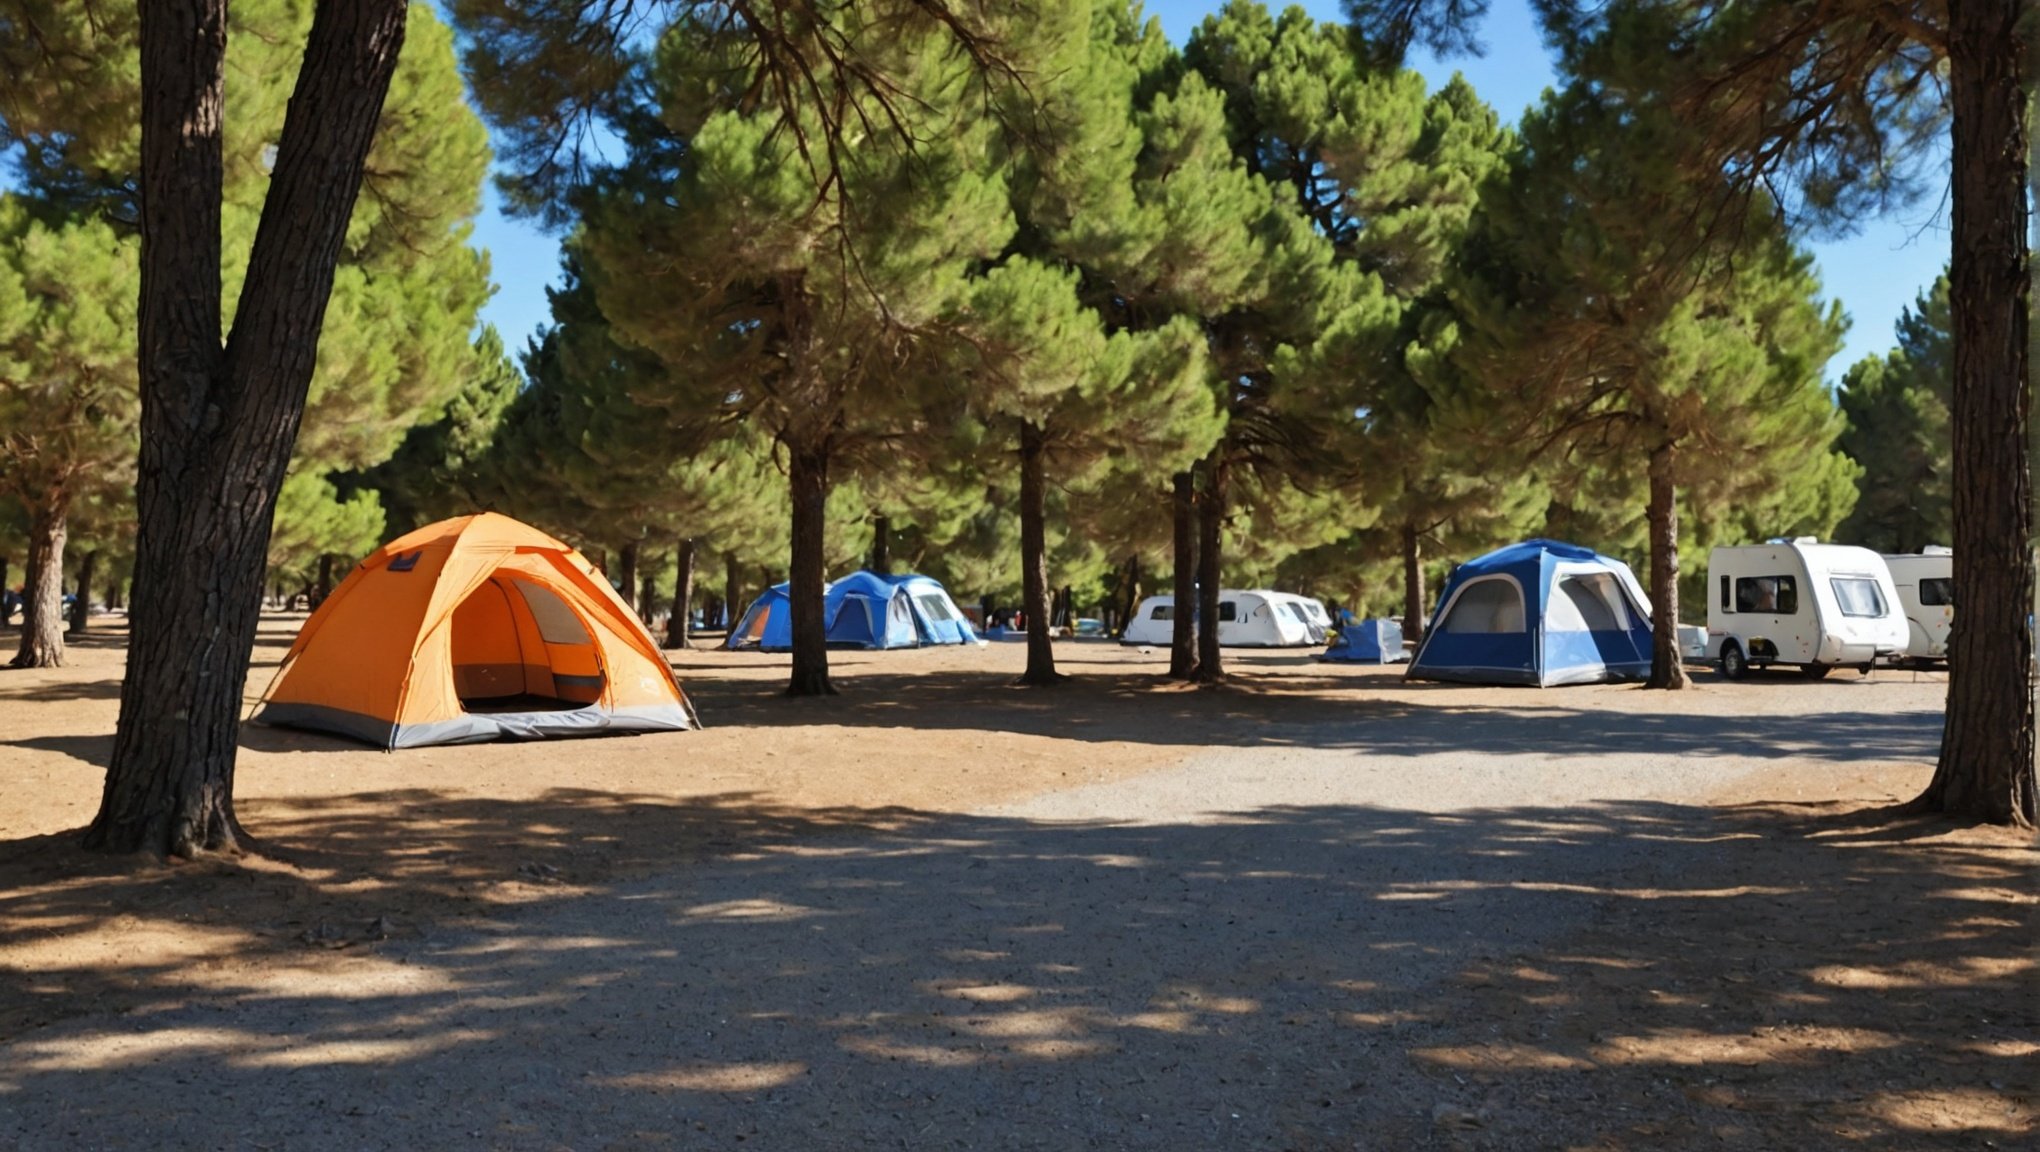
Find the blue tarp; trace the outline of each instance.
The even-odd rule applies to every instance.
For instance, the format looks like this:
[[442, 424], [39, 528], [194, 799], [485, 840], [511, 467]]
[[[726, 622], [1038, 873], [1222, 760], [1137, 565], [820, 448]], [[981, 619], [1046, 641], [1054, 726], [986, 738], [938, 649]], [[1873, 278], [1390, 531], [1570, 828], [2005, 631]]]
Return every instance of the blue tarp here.
[[1321, 659], [1334, 662], [1390, 663], [1406, 661], [1411, 658], [1405, 646], [1403, 633], [1399, 623], [1389, 619], [1369, 619], [1340, 629]]
[[1498, 684], [1554, 685], [1647, 678], [1651, 669], [1651, 625], [1648, 602], [1627, 564], [1576, 545], [1541, 539], [1511, 545], [1458, 566], [1442, 591], [1438, 609], [1407, 674], [1410, 678]]

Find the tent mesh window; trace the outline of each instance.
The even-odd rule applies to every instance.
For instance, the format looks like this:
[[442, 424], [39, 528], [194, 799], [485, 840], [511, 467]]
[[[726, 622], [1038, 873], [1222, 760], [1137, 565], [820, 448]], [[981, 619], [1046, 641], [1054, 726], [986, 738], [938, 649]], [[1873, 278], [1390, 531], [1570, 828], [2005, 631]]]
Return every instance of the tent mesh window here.
[[1458, 596], [1443, 627], [1448, 633], [1520, 633], [1525, 631], [1525, 610], [1522, 594], [1514, 581], [1499, 577], [1490, 577], [1477, 580], [1465, 586]]
[[1556, 594], [1547, 605], [1545, 627], [1547, 632], [1603, 632], [1628, 630], [1628, 619], [1615, 578], [1608, 574], [1563, 575], [1557, 582]]

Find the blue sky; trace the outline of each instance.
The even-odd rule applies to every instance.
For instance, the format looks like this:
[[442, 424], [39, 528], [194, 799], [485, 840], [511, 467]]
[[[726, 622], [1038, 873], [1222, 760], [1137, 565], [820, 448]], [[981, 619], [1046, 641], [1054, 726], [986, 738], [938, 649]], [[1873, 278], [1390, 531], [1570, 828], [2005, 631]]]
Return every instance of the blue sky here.
[[[1843, 350], [1827, 368], [1831, 382], [1863, 355], [1881, 355], [1893, 344], [1893, 326], [1899, 315], [1937, 276], [1949, 257], [1947, 223], [1939, 190], [1931, 188], [1921, 204], [1888, 217], [1869, 220], [1849, 239], [1812, 244], [1828, 295], [1841, 301], [1852, 322]], [[1488, 47], [1485, 56], [1440, 61], [1418, 53], [1410, 63], [1436, 87], [1461, 71], [1503, 118], [1513, 122], [1553, 81], [1551, 61], [1525, 0], [1494, 0], [1480, 37]], [[544, 288], [558, 278], [558, 239], [524, 222], [501, 215], [492, 189], [476, 231], [476, 242], [490, 250], [498, 292], [484, 310], [484, 319], [496, 325], [511, 348], [521, 350], [527, 337], [548, 319]], [[1213, 0], [1150, 0], [1145, 11], [1159, 19], [1170, 38], [1180, 44], [1206, 15], [1221, 5]], [[1312, 0], [1302, 6], [1321, 20], [1343, 20], [1338, 0]]]

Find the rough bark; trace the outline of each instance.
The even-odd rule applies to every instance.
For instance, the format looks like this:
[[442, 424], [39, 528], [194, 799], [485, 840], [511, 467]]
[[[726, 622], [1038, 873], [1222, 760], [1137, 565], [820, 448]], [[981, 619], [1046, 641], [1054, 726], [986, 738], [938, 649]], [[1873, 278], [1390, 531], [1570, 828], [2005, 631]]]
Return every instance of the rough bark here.
[[1424, 626], [1426, 591], [1422, 564], [1421, 537], [1414, 523], [1406, 522], [1402, 528], [1404, 575], [1404, 609], [1402, 627], [1405, 639], [1414, 642], [1421, 639]]
[[696, 548], [694, 537], [680, 539], [676, 555], [676, 579], [673, 603], [669, 615], [664, 647], [671, 649], [683, 649], [691, 647], [688, 628], [694, 589]]
[[308, 598], [308, 605], [315, 610], [321, 606], [330, 595], [334, 585], [334, 558], [332, 554], [321, 553], [316, 577]]
[[1677, 511], [1677, 491], [1675, 481], [1676, 447], [1668, 442], [1653, 450], [1649, 459], [1648, 531], [1653, 625], [1653, 649], [1652, 672], [1645, 686], [1658, 689], [1682, 689], [1689, 686], [1678, 641], [1678, 585], [1679, 567]]
[[725, 605], [725, 630], [734, 628], [744, 604], [741, 566], [734, 551], [724, 551], [723, 558], [725, 568], [723, 597]]
[[1121, 602], [1121, 610], [1115, 627], [1118, 634], [1123, 635], [1138, 608], [1141, 597], [1141, 577], [1140, 556], [1136, 553], [1128, 558], [1124, 575]]
[[1200, 523], [1198, 565], [1198, 616], [1199, 620], [1197, 681], [1206, 685], [1223, 681], [1224, 673], [1220, 642], [1220, 610], [1222, 570], [1222, 534], [1227, 502], [1228, 475], [1226, 465], [1214, 456], [1203, 464], [1204, 484], [1199, 503]]
[[406, 0], [365, 0], [317, 5], [228, 339], [221, 341], [222, 120], [226, 0], [144, 0], [141, 6], [141, 277], [138, 355], [141, 395], [136, 582], [122, 704], [100, 809], [84, 839], [103, 850], [187, 856], [208, 850], [235, 850], [245, 839], [232, 810], [233, 775], [243, 691], [257, 623], [274, 505], [301, 419], [332, 282], [369, 149], [404, 37]]
[[1174, 605], [1169, 676], [1179, 679], [1191, 679], [1197, 671], [1194, 612], [1195, 607], [1197, 540], [1197, 511], [1193, 474], [1184, 471], [1173, 476], [1172, 509], [1173, 577], [1172, 586]]
[[94, 580], [97, 573], [98, 549], [87, 550], [81, 558], [75, 598], [71, 610], [67, 632], [74, 635], [81, 635], [89, 628], [90, 604]]
[[9, 666], [16, 668], [54, 668], [64, 663], [64, 623], [62, 607], [62, 566], [67, 534], [67, 518], [62, 510], [37, 509], [31, 513], [27, 566], [24, 578], [23, 620], [18, 649]]
[[828, 458], [823, 451], [813, 448], [796, 448], [789, 451], [789, 478], [792, 508], [789, 600], [792, 650], [792, 668], [787, 695], [812, 696], [837, 694], [829, 675], [824, 612], [825, 557], [825, 521], [828, 486]]
[[1031, 422], [1022, 422], [1019, 436], [1020, 491], [1020, 539], [1023, 574], [1023, 604], [1027, 633], [1026, 669], [1018, 682], [1024, 685], [1049, 686], [1063, 679], [1056, 669], [1051, 636], [1053, 616], [1049, 603], [1045, 530], [1045, 468], [1046, 444], [1042, 431]]
[[2026, 117], [2027, 47], [2020, 26], [2020, 0], [1968, 0], [1950, 6], [1949, 77], [1953, 115], [1951, 314], [1953, 332], [1952, 455], [1953, 580], [1958, 619], [1950, 641], [1948, 697], [1943, 742], [1933, 778], [1911, 808], [2003, 825], [2032, 826], [2036, 821], [2035, 720], [2029, 616], [2034, 610], [2031, 485], [2026, 168], [2028, 149]]
[[618, 576], [619, 593], [626, 605], [637, 611], [640, 607], [638, 572], [641, 547], [641, 541], [634, 539], [623, 544], [618, 554]]
[[874, 519], [873, 539], [869, 562], [871, 571], [881, 575], [890, 574], [890, 537], [892, 533], [889, 517], [880, 514]]

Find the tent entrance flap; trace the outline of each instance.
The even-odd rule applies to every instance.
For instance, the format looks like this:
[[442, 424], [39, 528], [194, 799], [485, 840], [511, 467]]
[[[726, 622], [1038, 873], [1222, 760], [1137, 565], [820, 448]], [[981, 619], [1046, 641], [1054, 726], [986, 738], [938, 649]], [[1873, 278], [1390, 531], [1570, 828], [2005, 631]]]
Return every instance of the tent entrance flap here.
[[498, 571], [456, 608], [452, 620], [451, 649], [455, 686], [463, 709], [472, 712], [522, 712], [575, 710], [599, 701], [605, 682], [594, 638], [581, 618], [559, 595], [541, 584]]

